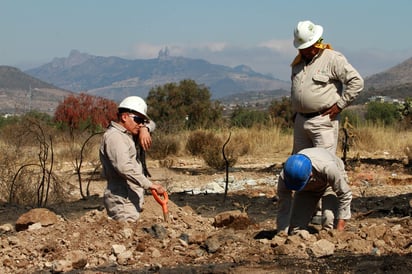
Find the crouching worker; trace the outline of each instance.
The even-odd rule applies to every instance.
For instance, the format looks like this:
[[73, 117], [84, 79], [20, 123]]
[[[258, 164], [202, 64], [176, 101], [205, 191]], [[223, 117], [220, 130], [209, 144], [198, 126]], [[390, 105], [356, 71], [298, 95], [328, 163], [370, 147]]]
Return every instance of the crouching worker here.
[[340, 231], [344, 230], [346, 220], [350, 219], [351, 215], [350, 207], [352, 199], [352, 193], [348, 184], [348, 180], [343, 161], [339, 158], [324, 148], [316, 147], [301, 150], [296, 154], [290, 156], [285, 163], [282, 171], [280, 175], [277, 189], [278, 201], [277, 226], [277, 232], [285, 231], [290, 234], [293, 234], [300, 230], [307, 230], [312, 217], [317, 209], [317, 204], [321, 198], [322, 204], [322, 228], [327, 230], [335, 228]]
[[140, 134], [145, 136], [147, 144], [147, 131], [152, 130], [150, 127], [155, 125], [150, 120], [147, 114], [147, 106], [145, 102], [142, 98], [135, 96], [125, 98], [118, 107], [117, 121], [112, 121], [103, 136], [99, 152], [100, 160], [102, 164], [105, 177], [107, 180], [107, 186], [104, 193], [104, 205], [110, 218], [121, 221], [136, 221], [139, 217], [143, 207], [145, 189], [153, 189], [160, 195], [164, 193], [165, 189], [159, 184], [153, 183], [144, 176], [142, 164], [136, 157], [136, 147], [132, 137]]

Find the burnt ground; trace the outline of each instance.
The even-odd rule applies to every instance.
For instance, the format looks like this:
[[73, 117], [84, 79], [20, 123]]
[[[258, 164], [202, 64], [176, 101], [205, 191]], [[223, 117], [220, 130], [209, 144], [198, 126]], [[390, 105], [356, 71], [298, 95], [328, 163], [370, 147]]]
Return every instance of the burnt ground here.
[[[88, 264], [68, 269], [68, 273], [307, 273], [409, 273], [412, 268], [412, 173], [410, 167], [403, 165], [400, 161], [388, 159], [363, 159], [348, 161], [347, 166], [354, 198], [352, 205], [353, 218], [349, 221], [344, 232], [323, 232], [318, 225], [313, 225], [310, 237], [276, 236], [276, 187], [263, 182], [238, 190], [232, 190], [229, 184], [228, 194], [204, 193], [195, 195], [188, 191], [169, 193], [169, 204], [170, 222], [164, 222], [161, 208], [150, 195], [146, 196], [145, 207], [140, 220], [133, 224], [124, 224], [108, 219], [102, 204], [101, 195], [105, 185], [105, 181], [93, 181], [91, 188], [92, 196], [82, 201], [75, 193], [71, 201], [47, 207], [62, 218], [53, 225], [34, 230], [0, 232], [0, 273], [54, 273], [53, 262], [66, 259], [71, 251], [81, 251]], [[154, 162], [150, 163], [152, 177], [170, 189], [177, 185], [186, 189], [208, 183], [219, 178], [225, 178], [225, 173], [212, 170], [190, 160], [181, 161], [173, 168], [164, 168]], [[268, 178], [277, 173], [280, 165], [262, 163], [257, 165], [240, 165], [229, 173], [237, 180], [243, 179], [258, 180]], [[19, 216], [30, 209], [4, 204], [0, 205], [0, 225], [14, 224]], [[236, 220], [221, 227], [216, 226], [215, 217], [221, 213], [234, 210], [245, 213], [247, 217]], [[334, 244], [334, 252], [325, 256], [316, 256], [311, 250], [314, 243], [322, 238]], [[113, 255], [113, 245], [122, 245], [130, 252], [128, 257], [122, 259]]]

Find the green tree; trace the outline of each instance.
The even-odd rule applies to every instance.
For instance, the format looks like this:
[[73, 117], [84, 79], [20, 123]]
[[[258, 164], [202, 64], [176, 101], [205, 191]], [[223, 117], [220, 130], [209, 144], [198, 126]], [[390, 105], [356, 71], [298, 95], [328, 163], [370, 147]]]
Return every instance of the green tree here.
[[382, 102], [384, 103], [378, 102], [370, 102], [367, 106], [367, 110], [365, 115], [365, 119], [374, 123], [382, 123], [385, 125], [392, 125], [397, 121], [400, 119], [398, 112], [397, 106], [393, 104]]
[[166, 132], [172, 132], [177, 130], [186, 129], [211, 128], [217, 122], [222, 119], [222, 115], [223, 109], [219, 102], [212, 102], [209, 89], [202, 85], [198, 85], [194, 80], [183, 80], [178, 83], [170, 83], [151, 89], [146, 100], [149, 107], [148, 114], [157, 124], [159, 128]]
[[238, 106], [232, 113], [231, 115], [230, 122], [231, 120], [231, 125], [237, 127], [250, 128], [255, 125], [267, 125], [269, 121], [269, 116], [266, 111], [253, 110]]

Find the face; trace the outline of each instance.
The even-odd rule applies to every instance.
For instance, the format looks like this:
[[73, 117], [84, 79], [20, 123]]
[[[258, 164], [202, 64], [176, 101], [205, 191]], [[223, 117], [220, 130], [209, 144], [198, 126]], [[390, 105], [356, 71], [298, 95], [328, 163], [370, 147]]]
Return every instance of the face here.
[[139, 131], [140, 128], [144, 126], [146, 120], [145, 120], [144, 116], [141, 115], [137, 113], [122, 113], [121, 117], [123, 125], [126, 129], [134, 135], [137, 135]]
[[313, 46], [311, 46], [309, 47], [304, 49], [300, 49], [299, 51], [302, 56], [306, 59], [310, 60], [318, 53], [320, 49]]

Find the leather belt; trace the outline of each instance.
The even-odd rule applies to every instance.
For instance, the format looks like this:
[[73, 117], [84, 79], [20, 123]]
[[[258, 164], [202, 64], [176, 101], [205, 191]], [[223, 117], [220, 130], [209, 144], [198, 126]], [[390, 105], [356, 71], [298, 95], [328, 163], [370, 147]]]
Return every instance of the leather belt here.
[[305, 113], [299, 113], [300, 115], [306, 118], [312, 118], [320, 115], [324, 112], [320, 111], [317, 111], [319, 112]]

